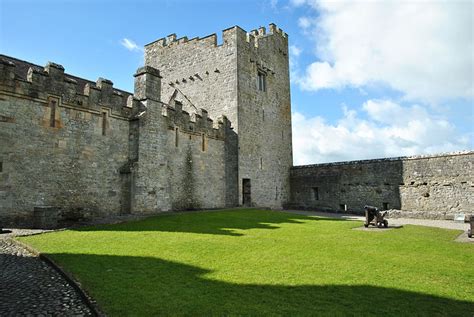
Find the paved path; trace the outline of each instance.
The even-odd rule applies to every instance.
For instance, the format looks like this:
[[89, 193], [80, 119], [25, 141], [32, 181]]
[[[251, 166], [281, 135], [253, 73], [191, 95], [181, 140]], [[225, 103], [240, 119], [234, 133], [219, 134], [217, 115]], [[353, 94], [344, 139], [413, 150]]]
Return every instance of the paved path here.
[[92, 314], [88, 307], [84, 304], [81, 298], [76, 292], [60, 274], [51, 267], [36, 256], [16, 244], [3, 233], [0, 237], [0, 316], [91, 316]]
[[[423, 219], [401, 218], [388, 218], [389, 224], [394, 226], [411, 224], [412, 225], [416, 225], [434, 227], [444, 228], [449, 229], [454, 229], [466, 231], [469, 227], [469, 223], [458, 222], [447, 220], [435, 220]], [[310, 211], [292, 210], [284, 210], [287, 212], [305, 215], [311, 216], [315, 216], [337, 218], [341, 219], [361, 221], [365, 221], [365, 217], [351, 214], [335, 213], [330, 213]]]

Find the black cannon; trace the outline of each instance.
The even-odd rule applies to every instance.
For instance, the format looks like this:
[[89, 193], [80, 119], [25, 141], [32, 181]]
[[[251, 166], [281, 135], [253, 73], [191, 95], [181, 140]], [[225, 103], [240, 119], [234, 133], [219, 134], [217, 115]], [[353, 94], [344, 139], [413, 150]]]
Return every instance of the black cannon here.
[[376, 226], [380, 228], [383, 226], [383, 227], [387, 228], [388, 226], [388, 221], [383, 218], [387, 215], [387, 211], [383, 212], [383, 213], [378, 210], [378, 208], [371, 206], [366, 206], [364, 207], [365, 211], [365, 215], [366, 219], [364, 225], [366, 228], [370, 225]]
[[474, 225], [474, 215], [471, 215], [470, 218], [470, 229], [468, 229], [468, 233], [467, 233], [469, 238], [472, 238], [473, 237]]

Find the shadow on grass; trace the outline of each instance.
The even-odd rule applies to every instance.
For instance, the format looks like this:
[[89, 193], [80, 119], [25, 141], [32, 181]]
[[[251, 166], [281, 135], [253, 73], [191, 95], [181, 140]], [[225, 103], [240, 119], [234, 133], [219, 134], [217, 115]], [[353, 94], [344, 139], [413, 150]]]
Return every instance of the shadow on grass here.
[[401, 316], [409, 315], [426, 316], [472, 316], [474, 309], [474, 303], [402, 290], [365, 285], [307, 285], [295, 286], [244, 284], [237, 284], [214, 280], [206, 276], [210, 271], [197, 267], [155, 258], [119, 256], [68, 254], [49, 254], [53, 259], [75, 275], [97, 301], [109, 316], [147, 315], [282, 315], [291, 316], [314, 315], [365, 315], [384, 316], [388, 315]]
[[204, 212], [182, 213], [165, 214], [152, 217], [142, 220], [110, 225], [102, 225], [91, 227], [76, 228], [70, 230], [83, 231], [153, 231], [176, 232], [195, 233], [242, 236], [242, 233], [234, 232], [234, 230], [263, 229], [277, 229], [279, 224], [288, 223], [294, 224], [301, 223], [308, 221], [347, 221], [343, 219], [319, 218], [282, 212], [268, 211], [270, 210], [245, 209], [247, 210], [235, 210]]

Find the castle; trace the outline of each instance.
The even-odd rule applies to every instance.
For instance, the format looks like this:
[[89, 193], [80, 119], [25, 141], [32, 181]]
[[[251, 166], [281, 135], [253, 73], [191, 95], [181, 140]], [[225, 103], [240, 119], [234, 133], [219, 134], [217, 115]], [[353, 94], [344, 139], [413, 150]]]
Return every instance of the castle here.
[[453, 212], [472, 211], [474, 203], [472, 175], [473, 152], [426, 157], [379, 160], [292, 167], [292, 148], [288, 42], [288, 35], [272, 23], [267, 30], [263, 28], [248, 32], [237, 26], [224, 30], [220, 45], [215, 34], [202, 38], [178, 38], [173, 34], [145, 46], [145, 66], [136, 70], [134, 94], [114, 88], [111, 81], [101, 78], [93, 82], [67, 74], [62, 66], [50, 62], [44, 68], [12, 57], [0, 55], [0, 226], [25, 225], [49, 227], [90, 218], [122, 214], [143, 214], [163, 211], [251, 206], [274, 208], [292, 207], [350, 211], [359, 211], [368, 203], [383, 207], [422, 212], [423, 216], [449, 218]]

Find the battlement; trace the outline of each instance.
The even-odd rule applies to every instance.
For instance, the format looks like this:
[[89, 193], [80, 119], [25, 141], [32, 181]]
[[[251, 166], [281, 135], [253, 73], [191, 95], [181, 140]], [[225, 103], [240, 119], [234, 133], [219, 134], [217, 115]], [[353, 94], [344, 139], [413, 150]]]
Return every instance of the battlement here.
[[177, 128], [182, 132], [190, 134], [201, 135], [203, 134], [210, 138], [224, 140], [226, 129], [231, 129], [231, 122], [224, 116], [219, 117], [216, 122], [208, 116], [208, 112], [204, 109], [200, 109], [198, 113], [190, 114], [182, 109], [182, 104], [178, 101], [174, 101], [174, 105], [163, 105], [162, 115], [167, 119], [168, 128], [173, 130]]
[[63, 66], [49, 61], [46, 66], [42, 67], [23, 61], [1, 55], [0, 58], [0, 89], [5, 92], [17, 95], [21, 95], [27, 98], [34, 98], [46, 100], [51, 95], [57, 96], [61, 98], [61, 103], [76, 107], [98, 110], [104, 107], [109, 108], [117, 115], [124, 116], [128, 116], [131, 110], [127, 105], [127, 98], [132, 95], [127, 92], [114, 89], [112, 81], [100, 77], [95, 83], [81, 78], [66, 74]]
[[271, 36], [278, 36], [287, 40], [288, 35], [274, 24], [272, 22], [268, 27], [268, 33], [266, 28], [262, 26], [255, 30], [248, 32], [238, 26], [233, 26], [222, 31], [223, 44], [217, 44], [217, 37], [216, 33], [211, 34], [202, 38], [196, 37], [189, 40], [187, 36], [179, 38], [174, 33], [145, 45], [145, 50], [147, 51], [151, 49], [162, 48], [171, 48], [183, 44], [191, 44], [201, 45], [209, 47], [216, 47], [224, 45], [230, 42], [235, 33], [246, 34], [246, 41], [255, 45], [258, 46], [259, 39]]

